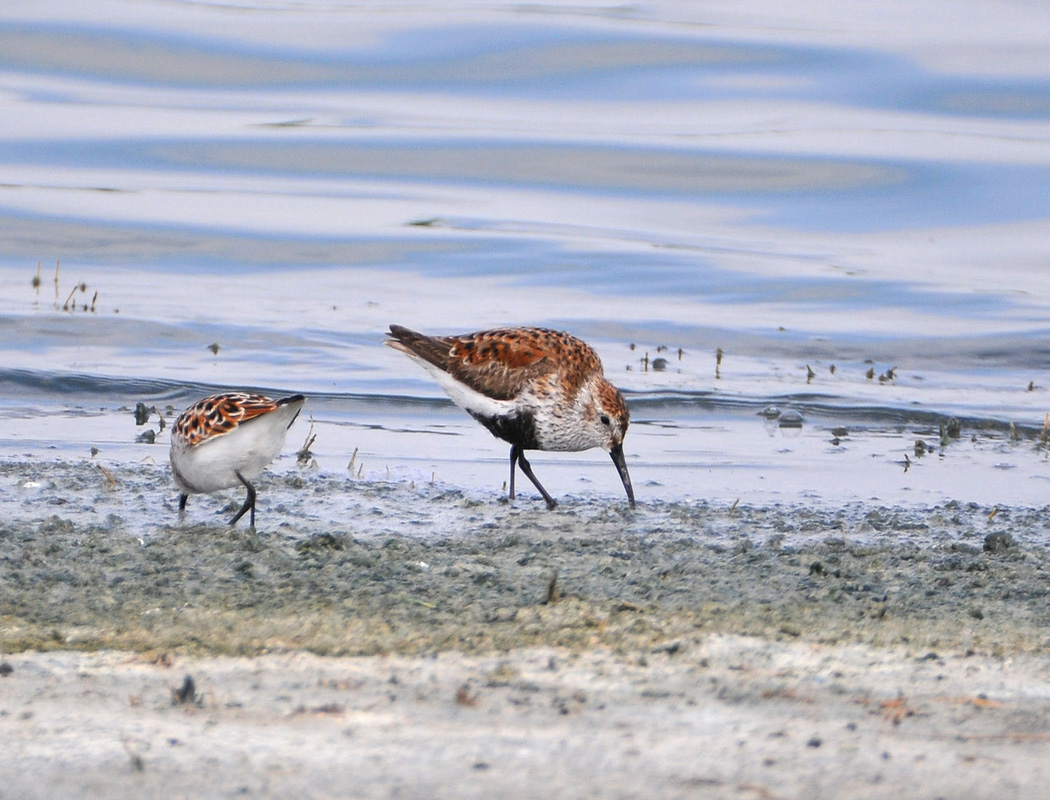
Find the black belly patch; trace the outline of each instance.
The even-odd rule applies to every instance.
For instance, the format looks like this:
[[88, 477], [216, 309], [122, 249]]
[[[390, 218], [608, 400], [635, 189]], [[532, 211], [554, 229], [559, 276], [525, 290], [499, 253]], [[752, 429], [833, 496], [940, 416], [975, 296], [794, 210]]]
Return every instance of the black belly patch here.
[[493, 435], [522, 449], [539, 449], [539, 443], [537, 439], [533, 414], [526, 413], [517, 415], [499, 416], [484, 416], [476, 414], [471, 414], [474, 418], [490, 431]]

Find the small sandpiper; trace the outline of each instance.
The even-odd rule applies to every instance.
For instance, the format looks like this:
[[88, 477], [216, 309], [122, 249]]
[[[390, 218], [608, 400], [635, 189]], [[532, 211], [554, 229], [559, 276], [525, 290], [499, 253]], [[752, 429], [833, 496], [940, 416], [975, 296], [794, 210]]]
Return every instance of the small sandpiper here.
[[408, 355], [426, 369], [454, 401], [497, 437], [511, 443], [509, 497], [514, 500], [516, 464], [540, 492], [550, 509], [557, 505], [535, 476], [525, 454], [525, 450], [580, 451], [600, 447], [610, 453], [633, 508], [636, 502], [623, 451], [623, 440], [629, 424], [629, 411], [620, 391], [604, 378], [601, 360], [590, 346], [567, 333], [532, 327], [507, 328], [450, 336], [429, 336], [392, 324], [385, 344]]
[[306, 402], [302, 394], [274, 400], [258, 394], [231, 392], [208, 397], [187, 408], [174, 422], [171, 437], [170, 458], [173, 476], [180, 492], [179, 505], [180, 516], [184, 511], [190, 494], [202, 494], [242, 485], [248, 490], [246, 500], [229, 524], [234, 525], [246, 512], [250, 512], [250, 525], [254, 527], [256, 491], [250, 481], [278, 456], [283, 447], [288, 430]]

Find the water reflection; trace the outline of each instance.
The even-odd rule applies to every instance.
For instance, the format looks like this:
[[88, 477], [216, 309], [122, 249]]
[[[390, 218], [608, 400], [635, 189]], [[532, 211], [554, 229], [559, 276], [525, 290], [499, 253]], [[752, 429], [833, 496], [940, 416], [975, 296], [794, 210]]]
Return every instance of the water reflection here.
[[[636, 406], [646, 479], [685, 492], [697, 468], [726, 468], [729, 488], [775, 462], [785, 493], [826, 467], [828, 436], [819, 418], [859, 417], [833, 456], [863, 470], [873, 456], [855, 451], [866, 421], [884, 438], [912, 436], [917, 413], [1033, 428], [1045, 412], [1049, 297], [1043, 273], [1050, 251], [1049, 78], [1035, 71], [1022, 79], [989, 74], [978, 48], [955, 74], [935, 72], [884, 37], [861, 49], [821, 26], [784, 35], [647, 19], [644, 8], [441, 11], [307, 2], [263, 7], [140, 4], [131, 20], [103, 2], [51, 22], [0, 10], [3, 130], [0, 134], [0, 340], [7, 397], [19, 399], [6, 440], [28, 441], [25, 419], [60, 417], [78, 401], [113, 406], [237, 385], [312, 393], [336, 450], [359, 446], [339, 432], [389, 412], [390, 397], [415, 397], [423, 428], [444, 414], [431, 386], [381, 353], [382, 330], [394, 319], [432, 330], [459, 331], [512, 322], [565, 327], [593, 342]], [[39, 261], [45, 274], [59, 260], [64, 288], [83, 280], [99, 291], [97, 312], [71, 315], [34, 292], [29, 282]], [[769, 450], [751, 410], [773, 403], [802, 409], [807, 421], [785, 452]], [[413, 426], [379, 422], [373, 452], [413, 459], [396, 438]], [[640, 358], [662, 346], [685, 351], [661, 370], [643, 370]], [[474, 462], [455, 447], [483, 447], [465, 432], [448, 451], [450, 460]], [[911, 441], [877, 456], [894, 470]], [[702, 420], [728, 413], [729, 439]], [[685, 399], [665, 409], [668, 392]]]

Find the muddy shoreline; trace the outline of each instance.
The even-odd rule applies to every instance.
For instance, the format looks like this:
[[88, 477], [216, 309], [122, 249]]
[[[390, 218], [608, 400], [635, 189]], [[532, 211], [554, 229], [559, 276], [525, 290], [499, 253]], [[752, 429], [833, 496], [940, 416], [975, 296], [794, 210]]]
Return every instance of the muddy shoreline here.
[[[140, 465], [117, 471], [83, 463], [8, 462], [0, 469], [7, 520], [0, 524], [0, 643], [6, 668], [0, 682], [1, 774], [15, 797], [118, 797], [163, 791], [168, 795], [424, 797], [900, 797], [921, 784], [929, 797], [1026, 797], [1045, 779], [1050, 722], [1050, 561], [1041, 509], [989, 509], [952, 503], [934, 508], [713, 506], [647, 503], [637, 511], [595, 498], [569, 498], [553, 513], [529, 499], [512, 504], [439, 486], [349, 481], [341, 476], [294, 471], [262, 478], [258, 529], [222, 525], [239, 497], [199, 498], [184, 522], [174, 524], [163, 468]], [[351, 497], [344, 520], [330, 518], [324, 497]]]
[[[37, 465], [36, 495], [23, 501], [23, 518], [0, 523], [0, 644], [8, 654], [28, 649], [111, 649], [203, 655], [253, 655], [299, 649], [322, 655], [416, 654], [451, 650], [477, 654], [536, 646], [631, 651], [708, 633], [996, 655], [1044, 651], [1050, 644], [1050, 551], [1039, 543], [1047, 516], [1039, 509], [988, 509], [954, 504], [928, 509], [711, 508], [701, 504], [650, 504], [633, 513], [623, 504], [571, 499], [551, 513], [529, 500], [511, 504], [413, 484], [348, 484], [340, 477], [293, 472], [264, 479], [259, 494], [266, 499], [258, 530], [199, 522], [222, 517], [238, 498], [203, 498], [182, 522], [146, 526], [105, 506], [131, 500], [157, 506], [153, 519], [169, 518], [170, 494], [147, 493], [154, 471], [102, 475], [92, 464]], [[342, 522], [308, 514], [336, 491], [355, 493], [357, 510]]]

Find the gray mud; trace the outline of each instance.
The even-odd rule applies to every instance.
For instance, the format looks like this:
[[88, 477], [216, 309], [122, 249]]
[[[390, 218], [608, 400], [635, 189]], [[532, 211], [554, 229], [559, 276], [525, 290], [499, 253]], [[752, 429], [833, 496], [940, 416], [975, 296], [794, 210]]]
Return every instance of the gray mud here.
[[1050, 773], [1048, 554], [1043, 510], [956, 505], [924, 509], [768, 507], [645, 503], [633, 513], [621, 502], [568, 496], [554, 513], [533, 497], [507, 501], [409, 481], [371, 482], [296, 470], [260, 479], [258, 530], [221, 525], [241, 504], [238, 493], [192, 500], [185, 521], [175, 524], [175, 497], [165, 467], [107, 465], [85, 462], [6, 462], [0, 469], [0, 795], [24, 798], [225, 797], [506, 798], [944, 798], [989, 799], [1041, 797]]
[[259, 529], [221, 525], [239, 504], [240, 495], [192, 499], [186, 519], [177, 524], [165, 468], [137, 466], [118, 473], [85, 463], [6, 463], [0, 475], [8, 500], [0, 534], [0, 644], [8, 654], [29, 649], [111, 649], [204, 655], [247, 655], [300, 650], [326, 655], [415, 654], [447, 650], [478, 654], [534, 646], [638, 652], [713, 633], [835, 644], [902, 646], [924, 651], [994, 655], [1044, 652], [1050, 644], [1050, 565], [1044, 510], [945, 506], [927, 509], [714, 508], [701, 504], [650, 504], [632, 512], [623, 503], [568, 498], [552, 513], [534, 498], [507, 501], [412, 483], [371, 483], [296, 471], [259, 480]]

